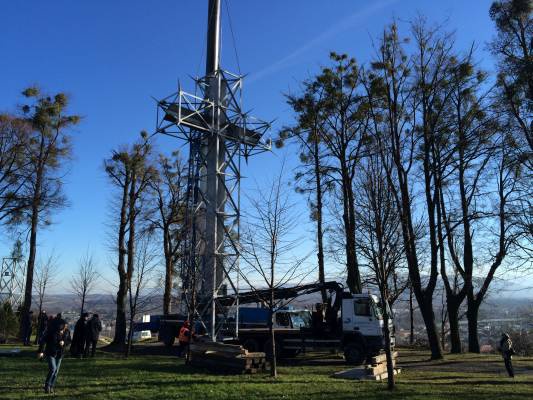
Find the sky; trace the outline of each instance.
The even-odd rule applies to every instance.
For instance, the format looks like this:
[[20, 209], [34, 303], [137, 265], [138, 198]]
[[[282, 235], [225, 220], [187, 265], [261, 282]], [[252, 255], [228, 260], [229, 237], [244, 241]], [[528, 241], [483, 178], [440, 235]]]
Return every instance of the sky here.
[[[13, 112], [22, 101], [20, 91], [35, 83], [49, 93], [66, 92], [71, 98], [70, 112], [83, 116], [82, 122], [73, 132], [74, 156], [64, 187], [71, 206], [55, 215], [54, 224], [39, 234], [39, 253], [43, 257], [53, 251], [58, 257], [62, 272], [54, 291], [68, 290], [68, 281], [81, 256], [88, 251], [94, 254], [100, 270], [107, 280], [114, 280], [106, 226], [112, 190], [102, 167], [103, 161], [119, 145], [136, 141], [141, 130], [154, 131], [156, 116], [155, 98], [162, 98], [174, 92], [180, 80], [182, 87], [194, 91], [190, 77], [204, 75], [207, 0], [117, 0], [111, 1], [28, 0], [2, 2], [0, 36], [0, 112]], [[269, 0], [222, 0], [222, 68], [247, 75], [244, 81], [244, 108], [259, 118], [274, 122], [271, 133], [274, 137], [279, 127], [292, 122], [291, 112], [285, 101], [284, 94], [298, 92], [300, 82], [318, 71], [321, 65], [327, 64], [329, 52], [347, 53], [363, 63], [372, 56], [372, 41], [394, 18], [399, 22], [401, 32], [407, 29], [407, 22], [420, 14], [425, 15], [431, 24], [438, 23], [456, 33], [457, 48], [466, 50], [475, 41], [483, 67], [492, 69], [492, 57], [485, 52], [486, 44], [495, 33], [488, 12], [492, 0], [455, 0], [439, 1], [417, 0]], [[280, 168], [281, 160], [288, 158], [288, 170], [295, 166], [290, 148], [256, 156], [243, 168], [244, 190], [273, 175]], [[155, 139], [157, 150], [168, 153], [184, 145], [177, 140], [160, 137]], [[13, 238], [3, 231], [0, 253], [7, 256]]]

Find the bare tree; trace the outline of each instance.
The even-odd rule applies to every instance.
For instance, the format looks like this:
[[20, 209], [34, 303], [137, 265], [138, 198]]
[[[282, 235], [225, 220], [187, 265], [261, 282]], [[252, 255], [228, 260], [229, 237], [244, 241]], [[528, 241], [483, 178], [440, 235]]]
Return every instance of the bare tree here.
[[298, 219], [294, 212], [294, 204], [291, 203], [280, 172], [272, 184], [264, 190], [259, 189], [256, 199], [249, 199], [251, 205], [245, 232], [242, 241], [242, 257], [246, 265], [242, 270], [242, 278], [252, 290], [257, 291], [257, 301], [266, 305], [269, 311], [268, 325], [270, 338], [265, 349], [270, 359], [270, 373], [272, 377], [277, 377], [276, 346], [274, 325], [275, 311], [284, 305], [284, 300], [275, 299], [275, 290], [282, 287], [290, 282], [301, 281], [309, 272], [302, 272], [302, 266], [306, 258], [292, 254], [301, 242], [300, 238], [293, 235], [298, 223]]
[[437, 208], [437, 217], [441, 275], [444, 285], [450, 329], [451, 353], [461, 353], [461, 342], [458, 323], [459, 309], [471, 286], [476, 253], [474, 239], [477, 228], [476, 223], [479, 219], [483, 202], [481, 198], [486, 195], [486, 178], [490, 160], [493, 156], [493, 146], [487, 145], [497, 129], [488, 98], [490, 90], [482, 89], [486, 84], [487, 75], [482, 71], [475, 68], [472, 48], [464, 58], [454, 57], [450, 60], [449, 80], [452, 89], [445, 123], [449, 131], [435, 141], [436, 174], [439, 182], [439, 204]]
[[93, 256], [88, 252], [79, 260], [78, 269], [75, 273], [70, 282], [70, 285], [73, 292], [78, 298], [80, 302], [80, 316], [84, 311], [87, 297], [91, 292], [93, 290], [99, 276]]
[[163, 313], [167, 316], [171, 311], [172, 290], [174, 286], [175, 270], [180, 254], [180, 248], [184, 231], [185, 205], [186, 183], [185, 167], [177, 152], [170, 158], [160, 154], [157, 166], [157, 176], [152, 180], [150, 185], [154, 196], [155, 211], [150, 218], [150, 229], [156, 229], [161, 232], [163, 252], [165, 263], [165, 270], [163, 304]]
[[385, 350], [387, 362], [388, 382], [388, 389], [393, 390], [395, 386], [394, 367], [392, 355], [391, 332], [392, 317], [389, 306], [403, 293], [408, 284], [408, 280], [401, 271], [403, 255], [403, 248], [400, 224], [400, 216], [380, 158], [377, 152], [372, 151], [373, 155], [366, 158], [363, 162], [359, 178], [356, 183], [358, 204], [356, 221], [358, 226], [358, 244], [363, 258], [367, 263], [369, 271], [369, 282], [378, 287], [383, 317], [383, 328], [385, 339]]
[[[116, 300], [117, 308], [116, 313], [115, 334], [112, 344], [122, 348], [126, 345], [127, 320], [126, 315], [127, 309], [126, 304], [129, 281], [134, 271], [135, 245], [139, 216], [147, 209], [146, 196], [149, 185], [156, 175], [155, 170], [150, 162], [151, 147], [144, 141], [127, 148], [123, 148], [117, 151], [113, 151], [112, 157], [104, 161], [105, 170], [113, 186], [117, 188], [118, 215], [111, 227], [116, 245], [114, 249], [118, 254], [117, 269], [119, 280]], [[145, 140], [148, 135], [143, 131], [140, 136]]]
[[[479, 353], [480, 349], [478, 333], [478, 321], [479, 309], [487, 294], [496, 274], [501, 268], [505, 259], [515, 244], [516, 234], [513, 221], [509, 216], [509, 208], [515, 200], [517, 184], [513, 170], [510, 166], [511, 148], [507, 143], [508, 137], [507, 132], [494, 138], [493, 144], [497, 150], [493, 153], [492, 168], [492, 181], [487, 184], [495, 189], [485, 195], [492, 201], [484, 213], [483, 224], [479, 224], [478, 241], [479, 250], [478, 255], [479, 259], [483, 260], [483, 264], [479, 263], [473, 275], [479, 279], [474, 279], [467, 294], [468, 344], [469, 352]], [[479, 281], [479, 285], [474, 284]]]
[[147, 310], [153, 306], [153, 302], [156, 290], [153, 290], [149, 293], [147, 292], [149, 283], [152, 282], [154, 273], [158, 265], [158, 254], [153, 243], [153, 238], [145, 234], [140, 239], [136, 251], [135, 264], [134, 271], [131, 278], [128, 283], [129, 315], [129, 323], [128, 342], [126, 347], [125, 356], [127, 357], [131, 354], [134, 328], [134, 322], [138, 314]]
[[[443, 358], [433, 310], [433, 295], [438, 281], [439, 267], [441, 260], [439, 236], [439, 213], [442, 181], [439, 168], [440, 144], [449, 129], [445, 118], [453, 88], [449, 83], [454, 36], [443, 31], [440, 27], [430, 28], [424, 17], [420, 17], [411, 24], [412, 54], [406, 53], [404, 43], [406, 39], [401, 39], [394, 23], [384, 31], [371, 69], [367, 74], [366, 84], [373, 124], [374, 137], [385, 167], [386, 174], [400, 217], [404, 248], [411, 286], [423, 318], [433, 359]], [[421, 223], [424, 228], [422, 236], [417, 228]], [[442, 164], [446, 159], [440, 158]]]
[[[57, 257], [52, 253], [45, 259], [40, 259], [36, 265], [35, 273], [34, 290], [37, 301], [38, 309], [38, 323], [37, 332], [39, 333], [41, 330], [43, 306], [44, 300], [48, 290], [56, 283], [55, 280], [57, 276], [58, 272]], [[39, 335], [37, 334], [34, 342], [37, 344], [39, 339]]]

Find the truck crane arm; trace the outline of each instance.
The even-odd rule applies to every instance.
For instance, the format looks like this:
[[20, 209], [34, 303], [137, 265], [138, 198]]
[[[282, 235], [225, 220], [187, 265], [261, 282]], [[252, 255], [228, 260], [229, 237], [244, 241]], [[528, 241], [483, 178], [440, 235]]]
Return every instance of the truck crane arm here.
[[[340, 283], [333, 281], [328, 281], [330, 282], [308, 284], [289, 287], [282, 287], [273, 289], [274, 300], [291, 299], [304, 295], [318, 292], [324, 289], [330, 291], [334, 291], [338, 295], [343, 292], [344, 288]], [[223, 306], [232, 306], [238, 298], [239, 304], [245, 304], [269, 301], [272, 292], [271, 288], [251, 291], [238, 293], [239, 294], [222, 296], [217, 298], [217, 303]]]

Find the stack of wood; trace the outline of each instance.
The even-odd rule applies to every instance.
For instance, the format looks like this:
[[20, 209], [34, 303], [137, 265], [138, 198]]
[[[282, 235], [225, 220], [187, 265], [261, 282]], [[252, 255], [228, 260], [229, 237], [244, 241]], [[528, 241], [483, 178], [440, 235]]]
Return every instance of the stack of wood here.
[[[387, 379], [388, 375], [387, 368], [386, 354], [381, 354], [377, 356], [371, 358], [371, 364], [365, 366], [365, 372], [366, 374], [365, 379], [374, 380], [380, 380]], [[392, 352], [392, 358], [394, 371], [394, 375], [395, 375], [401, 372], [401, 369], [396, 367], [398, 352]]]
[[206, 368], [220, 373], [241, 374], [252, 374], [261, 372], [265, 370], [267, 365], [265, 353], [261, 352], [249, 352], [240, 345], [234, 345], [215, 342], [202, 342], [190, 344], [190, 356], [189, 363], [194, 366]]

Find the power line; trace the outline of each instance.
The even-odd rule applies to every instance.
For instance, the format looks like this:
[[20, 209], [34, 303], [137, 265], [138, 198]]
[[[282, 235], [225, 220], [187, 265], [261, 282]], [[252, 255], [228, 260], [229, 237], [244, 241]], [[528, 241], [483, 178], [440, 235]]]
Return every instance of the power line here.
[[233, 27], [231, 16], [229, 8], [229, 0], [224, 0], [224, 2], [229, 23], [230, 31], [232, 37], [232, 41], [236, 60], [239, 75], [241, 75], [241, 71], [238, 53], [237, 48]]

